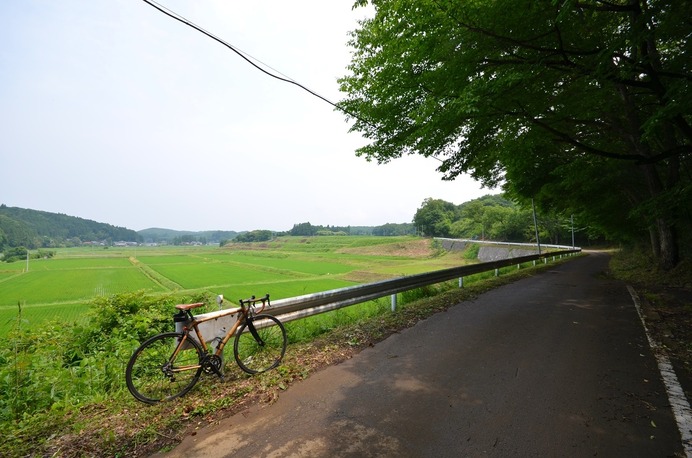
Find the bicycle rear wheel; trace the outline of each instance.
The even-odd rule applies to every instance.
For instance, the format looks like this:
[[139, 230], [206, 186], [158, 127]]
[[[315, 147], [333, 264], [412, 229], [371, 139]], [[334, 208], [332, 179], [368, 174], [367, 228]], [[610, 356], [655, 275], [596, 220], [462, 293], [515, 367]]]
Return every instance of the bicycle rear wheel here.
[[202, 371], [203, 351], [200, 345], [196, 341], [189, 337], [183, 341], [185, 333], [164, 333], [155, 336], [144, 342], [133, 354], [126, 368], [126, 380], [129, 391], [137, 399], [148, 404], [152, 404], [182, 396], [190, 390], [198, 380]]
[[256, 316], [249, 321], [243, 324], [237, 332], [234, 343], [234, 354], [236, 361], [242, 370], [251, 374], [261, 373], [274, 368], [279, 365], [284, 355], [287, 344], [286, 332], [282, 323], [276, 317], [261, 314]]

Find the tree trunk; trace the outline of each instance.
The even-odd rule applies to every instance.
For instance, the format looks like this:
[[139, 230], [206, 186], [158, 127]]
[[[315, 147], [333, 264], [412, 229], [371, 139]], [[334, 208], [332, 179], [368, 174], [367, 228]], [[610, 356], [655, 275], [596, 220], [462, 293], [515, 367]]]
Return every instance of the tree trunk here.
[[660, 267], [664, 270], [670, 270], [676, 266], [679, 260], [679, 256], [677, 242], [674, 228], [663, 219], [661, 218], [657, 220], [660, 249], [660, 256], [659, 261]]
[[658, 233], [655, 227], [653, 226], [649, 226], [650, 246], [651, 246], [652, 254], [655, 259], [660, 259], [661, 254], [659, 238], [658, 237]]
[[[658, 214], [653, 216], [655, 225], [658, 246], [652, 246], [653, 252], [659, 254], [658, 258], [659, 266], [664, 270], [669, 270], [676, 266], [679, 260], [679, 252], [673, 224], [671, 223], [673, 216], [670, 209], [662, 208], [658, 208]], [[655, 166], [650, 164], [641, 166], [645, 177], [650, 197], [654, 199], [662, 195], [663, 190], [663, 186]]]

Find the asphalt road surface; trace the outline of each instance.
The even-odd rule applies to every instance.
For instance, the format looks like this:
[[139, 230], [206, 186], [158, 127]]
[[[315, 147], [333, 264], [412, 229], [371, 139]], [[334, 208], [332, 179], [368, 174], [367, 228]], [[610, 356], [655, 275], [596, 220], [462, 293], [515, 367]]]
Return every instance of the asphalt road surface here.
[[288, 389], [274, 405], [253, 408], [187, 438], [165, 457], [374, 457], [378, 456], [415, 457], [517, 456], [524, 457], [651, 457], [684, 456], [680, 438], [655, 361], [626, 285], [603, 277], [608, 256], [595, 254], [560, 265], [547, 272], [491, 291], [472, 301], [463, 302], [375, 345], [344, 363], [325, 369]]

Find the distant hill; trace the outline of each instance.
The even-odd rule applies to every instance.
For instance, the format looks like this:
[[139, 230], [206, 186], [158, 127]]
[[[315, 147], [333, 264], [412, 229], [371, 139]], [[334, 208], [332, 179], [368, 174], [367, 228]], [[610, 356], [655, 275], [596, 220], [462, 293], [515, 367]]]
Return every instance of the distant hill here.
[[[8, 206], [3, 203], [0, 207], [0, 257], [3, 252], [11, 248], [24, 247], [29, 249], [67, 247], [92, 243], [110, 245], [120, 242], [182, 245], [191, 244], [216, 244], [234, 239], [243, 232], [217, 230], [203, 231], [183, 231], [160, 228], [150, 228], [138, 231], [63, 214]], [[415, 229], [411, 223], [389, 224], [374, 227], [366, 226], [314, 226], [309, 223], [295, 224], [291, 231], [275, 234], [305, 235], [347, 234], [352, 235], [374, 235], [385, 236], [411, 234], [415, 233]]]
[[15, 207], [9, 207], [2, 203], [0, 207], [0, 251], [10, 247], [16, 247], [23, 246], [30, 249], [80, 245], [86, 242], [100, 242], [111, 243], [119, 241], [130, 242], [141, 242], [141, 237], [133, 230], [68, 215]]
[[234, 239], [239, 233], [235, 231], [223, 231], [219, 230], [207, 231], [182, 231], [159, 228], [150, 228], [136, 232], [142, 239], [144, 243], [160, 243], [171, 244], [200, 243], [204, 244], [211, 243], [220, 243], [221, 241]]

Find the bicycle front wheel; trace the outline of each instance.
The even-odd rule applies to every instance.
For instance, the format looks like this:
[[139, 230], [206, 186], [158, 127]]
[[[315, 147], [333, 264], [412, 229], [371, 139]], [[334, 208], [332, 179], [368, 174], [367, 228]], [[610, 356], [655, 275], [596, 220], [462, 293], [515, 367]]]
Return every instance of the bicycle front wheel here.
[[182, 396], [190, 390], [198, 380], [202, 371], [203, 351], [200, 345], [190, 337], [185, 338], [185, 333], [164, 333], [153, 337], [144, 342], [133, 354], [126, 368], [126, 380], [129, 391], [137, 399], [148, 404], [152, 404]]
[[237, 332], [234, 343], [234, 355], [237, 363], [243, 371], [252, 374], [260, 373], [277, 367], [283, 358], [287, 344], [286, 332], [282, 323], [276, 317], [260, 314], [243, 324]]

